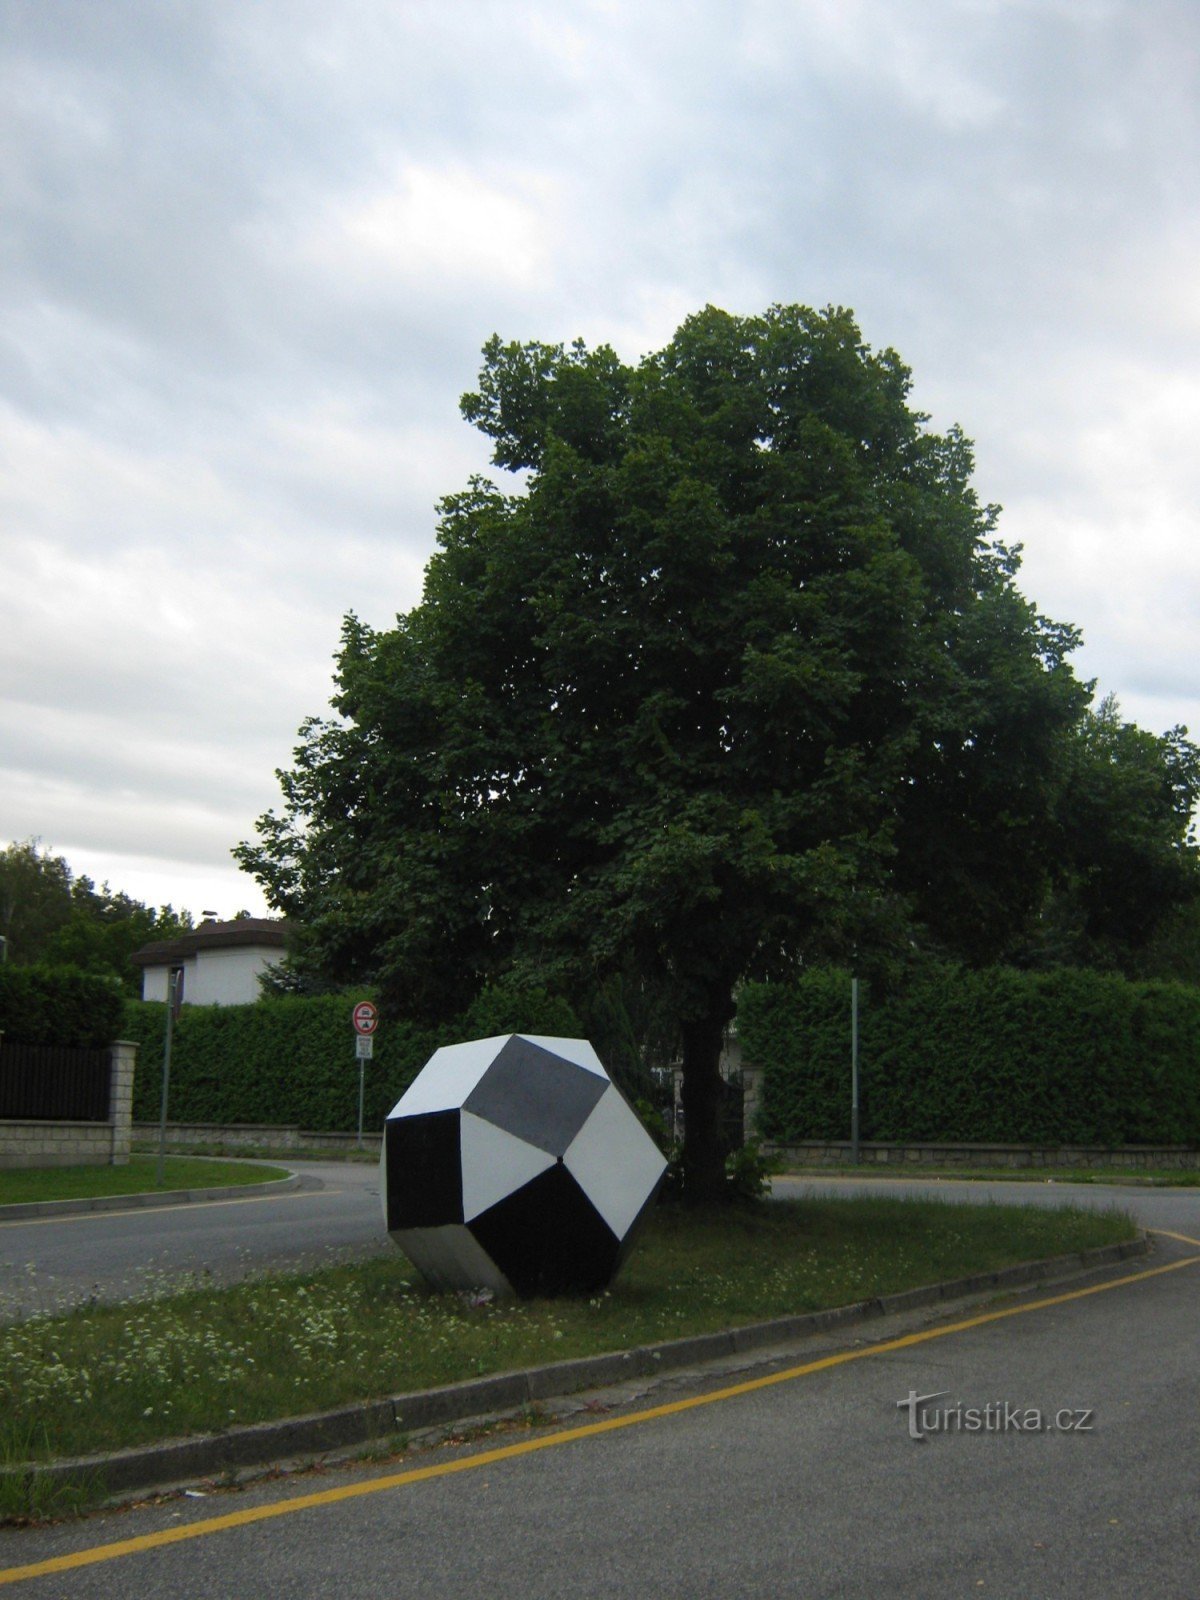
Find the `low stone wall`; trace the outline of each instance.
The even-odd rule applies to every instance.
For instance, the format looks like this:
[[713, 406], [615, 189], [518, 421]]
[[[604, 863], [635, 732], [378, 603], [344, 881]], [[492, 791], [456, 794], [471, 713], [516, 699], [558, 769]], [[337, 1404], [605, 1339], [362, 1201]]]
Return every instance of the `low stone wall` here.
[[111, 1164], [113, 1149], [113, 1125], [107, 1122], [45, 1122], [12, 1120], [0, 1122], [0, 1168], [17, 1168]]
[[[1181, 1146], [1157, 1147], [1146, 1146], [1106, 1147], [1080, 1146], [1042, 1147], [988, 1144], [885, 1143], [862, 1141], [859, 1155], [863, 1166], [938, 1167], [987, 1167], [1021, 1169], [1113, 1167], [1117, 1168], [1194, 1170], [1200, 1167], [1200, 1151]], [[852, 1165], [852, 1147], [849, 1141], [804, 1141], [782, 1145], [768, 1145], [764, 1148], [779, 1154], [790, 1166], [811, 1168]]]
[[117, 1041], [112, 1045], [109, 1120], [104, 1122], [0, 1120], [0, 1168], [12, 1168], [111, 1164], [124, 1165], [130, 1160], [133, 1081], [138, 1045], [129, 1041]]
[[[279, 1150], [314, 1150], [345, 1151], [357, 1148], [357, 1135], [353, 1133], [328, 1133], [303, 1130], [297, 1125], [239, 1124], [232, 1125], [167, 1123], [166, 1142], [168, 1147], [210, 1147], [231, 1152], [260, 1149]], [[157, 1144], [160, 1134], [159, 1123], [138, 1123], [133, 1125], [133, 1138], [140, 1144]], [[364, 1147], [377, 1153], [381, 1143], [380, 1133], [364, 1133]]]

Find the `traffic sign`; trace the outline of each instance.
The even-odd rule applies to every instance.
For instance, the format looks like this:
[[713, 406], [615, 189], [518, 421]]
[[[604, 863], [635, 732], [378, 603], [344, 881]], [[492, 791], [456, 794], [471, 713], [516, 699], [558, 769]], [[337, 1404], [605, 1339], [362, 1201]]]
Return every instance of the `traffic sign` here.
[[359, 1035], [369, 1035], [374, 1033], [378, 1024], [378, 1010], [374, 1003], [366, 1000], [355, 1005], [352, 1016], [354, 1029]]
[[356, 1057], [360, 1060], [373, 1060], [373, 1037], [360, 1034], [356, 1039]]

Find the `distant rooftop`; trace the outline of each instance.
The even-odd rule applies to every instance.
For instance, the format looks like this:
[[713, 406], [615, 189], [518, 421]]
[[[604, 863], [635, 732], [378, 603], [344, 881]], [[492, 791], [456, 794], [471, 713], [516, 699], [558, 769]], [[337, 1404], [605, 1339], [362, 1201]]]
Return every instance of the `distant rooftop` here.
[[285, 949], [288, 924], [285, 919], [265, 918], [244, 918], [221, 922], [209, 920], [201, 923], [193, 932], [173, 939], [149, 943], [133, 954], [132, 961], [141, 966], [158, 965], [204, 951], [247, 946], [271, 947], [281, 950]]

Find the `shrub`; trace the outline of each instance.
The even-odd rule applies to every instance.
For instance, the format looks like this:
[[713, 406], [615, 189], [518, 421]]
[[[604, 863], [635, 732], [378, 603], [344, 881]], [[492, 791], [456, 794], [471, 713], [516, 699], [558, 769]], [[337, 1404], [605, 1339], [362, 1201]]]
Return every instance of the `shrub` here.
[[[1200, 992], [1177, 984], [1130, 982], [1116, 975], [1072, 968], [1045, 973], [939, 967], [918, 971], [898, 992], [864, 999], [860, 1012], [860, 1129], [870, 1140], [1058, 1144], [1200, 1144]], [[847, 974], [821, 969], [792, 985], [752, 985], [742, 994], [738, 1021], [746, 1062], [763, 1069], [760, 1131], [771, 1140], [844, 1139], [849, 1133], [850, 1065], [850, 980]]]
[[[350, 1017], [353, 1003], [365, 996], [357, 989], [353, 994], [270, 998], [240, 1006], [184, 1006], [174, 1026], [169, 1112], [172, 1121], [296, 1125], [314, 1132], [352, 1131], [357, 1128], [359, 1072]], [[440, 1044], [513, 1031], [572, 1034], [578, 1028], [567, 1004], [541, 991], [498, 988], [484, 992], [459, 1022], [439, 1030], [384, 1016], [374, 1037], [374, 1054], [364, 1071], [364, 1128], [378, 1129], [408, 1084]], [[129, 1002], [126, 1011], [126, 1035], [139, 1041], [139, 1066], [135, 1078], [134, 1119], [143, 1122], [158, 1118], [166, 1008], [163, 1003]]]
[[118, 980], [85, 972], [73, 966], [16, 965], [0, 965], [0, 1028], [7, 1042], [35, 1045], [58, 1045], [95, 1048], [109, 1045], [122, 1034], [124, 1000]]

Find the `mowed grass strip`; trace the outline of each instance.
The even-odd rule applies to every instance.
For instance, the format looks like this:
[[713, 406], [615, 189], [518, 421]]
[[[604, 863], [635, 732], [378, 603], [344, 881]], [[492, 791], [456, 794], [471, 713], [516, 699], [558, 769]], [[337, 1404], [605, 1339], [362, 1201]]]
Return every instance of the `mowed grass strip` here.
[[219, 1288], [199, 1286], [122, 1307], [93, 1306], [0, 1329], [0, 1460], [41, 1459], [99, 1452], [262, 1420], [274, 1419], [562, 1358], [614, 1350], [824, 1307], [1133, 1237], [1134, 1223], [1122, 1213], [872, 1198], [783, 1201], [706, 1215], [660, 1207], [613, 1289], [590, 1297], [476, 1305], [471, 1296], [429, 1293], [401, 1255]]
[[[156, 1156], [134, 1155], [127, 1166], [100, 1165], [0, 1170], [0, 1205], [117, 1196], [154, 1192], [158, 1189]], [[226, 1162], [178, 1157], [165, 1158], [163, 1190], [181, 1190], [252, 1185], [287, 1177], [284, 1168], [240, 1162]]]

